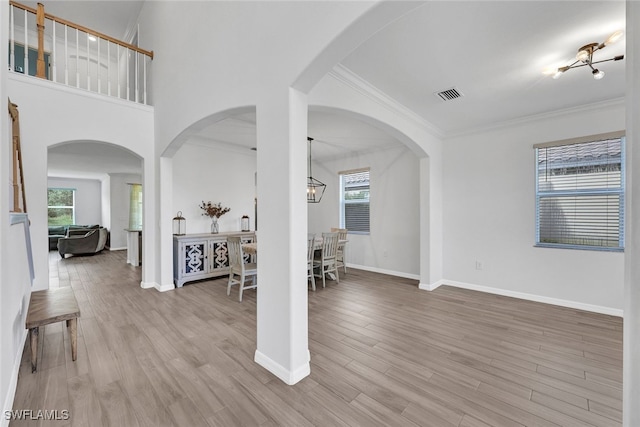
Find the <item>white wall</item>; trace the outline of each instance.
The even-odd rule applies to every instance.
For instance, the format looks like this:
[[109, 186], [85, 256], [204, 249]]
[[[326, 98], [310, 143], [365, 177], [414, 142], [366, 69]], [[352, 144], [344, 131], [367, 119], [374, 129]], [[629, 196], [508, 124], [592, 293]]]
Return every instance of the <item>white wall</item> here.
[[[541, 248], [535, 247], [535, 167], [533, 144], [624, 129], [624, 106], [621, 101], [590, 110], [551, 114], [536, 120], [493, 131], [481, 132], [444, 141], [444, 276], [446, 280], [492, 288], [499, 292], [529, 294], [560, 301], [566, 301], [607, 312], [619, 312], [623, 306], [623, 254], [610, 252]], [[482, 270], [476, 269], [476, 260], [483, 264]]]
[[[197, 121], [213, 113], [240, 106], [254, 105], [275, 86], [288, 87], [322, 49], [364, 12], [372, 7], [373, 2], [188, 2], [144, 2], [140, 17], [140, 46], [147, 46], [160, 53], [153, 59], [152, 94], [157, 116], [157, 145], [159, 154], [181, 132]], [[169, 21], [173, 25], [158, 25]]]
[[[145, 160], [145, 172], [150, 175], [145, 182], [154, 187], [155, 178], [153, 140], [154, 136], [153, 119], [153, 108], [111, 98], [10, 72], [7, 89], [12, 101], [19, 105], [23, 162], [27, 201], [31, 222], [31, 232], [36, 276], [34, 283], [35, 290], [48, 288], [47, 189], [47, 151], [50, 146], [66, 142], [83, 141], [108, 142], [130, 150]], [[144, 258], [143, 275], [155, 273], [155, 260]], [[152, 226], [151, 232], [146, 233], [149, 244], [153, 246], [155, 230]], [[156, 215], [152, 203], [148, 215]], [[146, 281], [153, 282], [154, 278], [147, 278]]]
[[256, 159], [255, 152], [245, 149], [245, 154], [241, 149], [213, 148], [188, 143], [183, 145], [173, 158], [173, 198], [174, 214], [181, 211], [186, 220], [187, 234], [210, 232], [211, 220], [206, 216], [202, 216], [203, 211], [198, 207], [202, 201], [220, 202], [224, 206], [232, 209], [219, 219], [220, 231], [241, 231], [241, 216], [248, 215], [251, 221], [251, 230], [254, 230], [254, 210]]
[[102, 214], [101, 181], [90, 179], [52, 178], [48, 178], [48, 188], [67, 188], [76, 189], [75, 196], [75, 224], [84, 225], [102, 224]]
[[[3, 406], [3, 411], [12, 408], [17, 380], [18, 369], [21, 357], [25, 334], [24, 323], [26, 315], [24, 308], [24, 301], [29, 298], [30, 290], [28, 283], [20, 274], [23, 270], [17, 267], [16, 259], [18, 255], [16, 242], [24, 241], [23, 224], [10, 226], [9, 210], [13, 208], [11, 185], [11, 124], [5, 109], [0, 116], [0, 178], [2, 182], [0, 186], [0, 344], [0, 400]], [[4, 103], [8, 96], [6, 72], [2, 71], [0, 75], [0, 99]], [[8, 31], [0, 31], [0, 57], [7, 58]], [[8, 2], [0, 2], [0, 22], [7, 23], [9, 18]], [[4, 426], [8, 425], [8, 421], [3, 416], [0, 425]]]
[[110, 250], [125, 249], [127, 245], [127, 236], [125, 231], [129, 226], [129, 221], [130, 189], [128, 184], [133, 183], [142, 184], [142, 176], [135, 174], [113, 173], [108, 175], [110, 176], [110, 218], [111, 222], [110, 237]]
[[346, 253], [347, 263], [357, 267], [396, 274], [409, 277], [419, 278], [420, 239], [419, 194], [419, 160], [405, 145], [395, 148], [355, 154], [351, 156], [320, 163], [313, 162], [313, 175], [328, 186], [320, 203], [308, 205], [309, 232], [319, 234], [339, 225], [340, 203], [340, 182], [338, 172], [365, 167], [370, 167], [370, 224], [371, 230], [369, 235], [350, 234]]

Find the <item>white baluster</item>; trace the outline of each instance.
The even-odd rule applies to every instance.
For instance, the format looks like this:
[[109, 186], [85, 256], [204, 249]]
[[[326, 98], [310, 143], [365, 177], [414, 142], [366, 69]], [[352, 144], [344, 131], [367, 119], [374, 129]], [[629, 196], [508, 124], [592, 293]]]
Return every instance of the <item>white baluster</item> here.
[[126, 86], [127, 84], [126, 93], [126, 99], [130, 101], [130, 75], [129, 77], [130, 71], [130, 64], [131, 62], [130, 57], [130, 53], [129, 48], [126, 48]]
[[29, 45], [28, 42], [28, 13], [25, 9], [24, 12], [24, 33], [25, 38], [24, 51], [24, 67], [23, 67], [25, 75], [29, 75], [28, 47]]
[[85, 32], [86, 36], [86, 63], [87, 83], [87, 90], [91, 91], [90, 66], [89, 61], [90, 54], [89, 56], [90, 49], [89, 42], [89, 34]]
[[65, 70], [65, 85], [69, 86], [69, 80], [68, 59], [68, 28], [66, 24], [64, 24], [64, 50], [65, 66], [64, 64]]
[[10, 9], [10, 24], [11, 32], [10, 55], [10, 69], [15, 72], [15, 32], [14, 9], [13, 4]]
[[79, 54], [79, 31], [76, 27], [76, 87], [79, 88], [80, 86], [79, 61], [80, 63]]
[[111, 67], [110, 65], [112, 61], [111, 62], [110, 51], [110, 46], [111, 42], [107, 40], [107, 92], [108, 96], [111, 96], [111, 78], [110, 71]]
[[52, 64], [52, 81], [57, 81], [56, 52], [57, 52], [56, 45], [57, 45], [56, 40], [56, 22], [52, 20], [52, 53], [53, 57]]
[[120, 45], [116, 45], [117, 47], [117, 82], [118, 98], [121, 98], [121, 85], [120, 80], [121, 82], [120, 76], [121, 72], [120, 63]]
[[97, 38], [97, 45], [98, 43], [97, 52], [97, 89], [98, 93], [101, 93], [101, 87], [100, 66], [100, 52], [101, 38]]
[[134, 51], [135, 57], [135, 102], [139, 102], [139, 58], [140, 54], [136, 51]]
[[147, 91], [146, 72], [147, 57], [145, 54], [143, 57], [143, 79], [144, 101], [143, 101], [146, 106], [147, 104]]

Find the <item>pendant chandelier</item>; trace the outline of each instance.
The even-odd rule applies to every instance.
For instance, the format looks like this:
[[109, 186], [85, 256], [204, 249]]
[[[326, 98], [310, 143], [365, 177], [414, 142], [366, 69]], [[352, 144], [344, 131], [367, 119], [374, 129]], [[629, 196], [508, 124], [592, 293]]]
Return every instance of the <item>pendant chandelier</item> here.
[[319, 203], [323, 195], [326, 188], [326, 185], [312, 176], [312, 164], [311, 143], [314, 139], [307, 136], [309, 148], [308, 165], [307, 190], [307, 203]]

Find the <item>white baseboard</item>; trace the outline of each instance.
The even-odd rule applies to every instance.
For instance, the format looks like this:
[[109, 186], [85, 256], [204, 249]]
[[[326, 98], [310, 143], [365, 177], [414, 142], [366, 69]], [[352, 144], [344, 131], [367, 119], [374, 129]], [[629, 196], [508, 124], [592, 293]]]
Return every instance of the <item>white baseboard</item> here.
[[109, 247], [109, 251], [116, 251], [125, 250], [128, 248], [126, 247], [119, 247], [113, 248], [115, 247]]
[[4, 416], [5, 412], [12, 410], [17, 386], [19, 371], [28, 331], [25, 329], [22, 336], [18, 341], [22, 344], [18, 345], [20, 350], [15, 356], [14, 365], [12, 371], [10, 382], [8, 386], [7, 393], [3, 407], [1, 427], [9, 427], [9, 420]]
[[255, 351], [254, 361], [272, 373], [288, 385], [293, 385], [306, 377], [310, 374], [309, 356], [306, 363], [294, 371], [290, 371], [267, 356], [258, 350]]
[[140, 284], [141, 288], [146, 289], [154, 288], [160, 292], [164, 292], [175, 289], [175, 287], [173, 283], [162, 285], [159, 284], [155, 282], [145, 282], [141, 281]]
[[440, 280], [432, 284], [420, 283], [419, 285], [419, 289], [430, 291], [433, 291], [442, 285], [445, 284], [445, 280]]
[[447, 280], [440, 280], [438, 286], [445, 285], [488, 293], [538, 302], [576, 309], [602, 314], [619, 317], [623, 317], [623, 310], [578, 302], [520, 292], [507, 290], [485, 286]]
[[409, 279], [420, 280], [420, 276], [418, 275], [390, 270], [383, 269], [375, 267], [366, 266], [348, 263], [347, 264], [347, 268], [351, 268], [373, 272], [383, 274], [399, 277], [407, 278]]

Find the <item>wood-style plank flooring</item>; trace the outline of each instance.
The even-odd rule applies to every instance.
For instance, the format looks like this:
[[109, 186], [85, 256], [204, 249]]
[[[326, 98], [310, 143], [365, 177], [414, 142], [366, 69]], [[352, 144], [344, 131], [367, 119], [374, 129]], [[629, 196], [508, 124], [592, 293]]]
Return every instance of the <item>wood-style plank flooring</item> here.
[[124, 251], [63, 259], [51, 252], [51, 286], [72, 286], [81, 309], [78, 330], [78, 360], [72, 363], [67, 332], [62, 323], [42, 327], [38, 372], [31, 374], [27, 341], [20, 370], [14, 409], [69, 411], [69, 421], [12, 421], [11, 426], [36, 425], [77, 426], [399, 426], [620, 426], [622, 406], [622, 319], [444, 286], [432, 292], [420, 291], [415, 281], [355, 270], [309, 294], [309, 344], [311, 355], [311, 375], [294, 386], [288, 386], [254, 362], [256, 291], [246, 291], [242, 304], [237, 301], [237, 288], [228, 298], [225, 278], [194, 283], [166, 293], [140, 289], [140, 269], [127, 265]]

